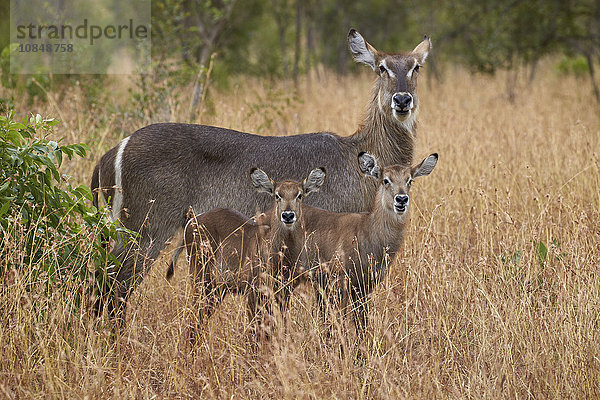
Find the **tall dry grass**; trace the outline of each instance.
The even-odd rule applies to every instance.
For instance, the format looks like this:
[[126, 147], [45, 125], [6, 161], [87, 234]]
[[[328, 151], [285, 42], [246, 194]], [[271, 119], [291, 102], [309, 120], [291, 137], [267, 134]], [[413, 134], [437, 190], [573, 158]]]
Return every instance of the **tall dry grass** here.
[[[9, 274], [0, 292], [0, 397], [11, 398], [497, 398], [597, 398], [600, 394], [600, 281], [597, 273], [600, 262], [600, 112], [586, 80], [556, 76], [548, 64], [531, 85], [521, 82], [514, 105], [504, 95], [504, 77], [482, 77], [457, 69], [449, 70], [443, 82], [420, 83], [421, 108], [416, 159], [435, 151], [441, 155], [435, 172], [414, 184], [410, 227], [398, 261], [373, 296], [369, 338], [355, 345], [352, 327], [337, 327], [332, 338], [326, 339], [314, 310], [314, 297], [306, 287], [296, 291], [286, 322], [271, 342], [256, 351], [245, 342], [248, 327], [242, 297], [229, 297], [207, 324], [194, 348], [187, 343], [188, 327], [193, 317], [187, 271], [182, 258], [172, 284], [164, 279], [166, 260], [159, 261], [132, 297], [128, 311], [126, 329], [113, 341], [105, 319], [95, 326], [85, 306], [72, 311], [61, 298], [25, 291], [19, 274]], [[341, 77], [327, 73], [291, 94], [291, 85], [237, 77], [228, 92], [214, 94], [213, 114], [204, 113], [195, 121], [269, 134], [324, 130], [352, 134], [370, 97], [371, 74]], [[84, 111], [79, 92], [75, 90], [64, 98], [31, 111], [63, 119], [61, 134], [69, 141], [85, 141], [93, 135], [93, 155], [89, 159], [67, 164], [64, 171], [87, 183], [96, 159], [128, 132], [119, 132], [114, 117]], [[172, 115], [186, 115], [187, 103], [170, 110]], [[342, 342], [349, 344], [345, 357], [337, 350]]]

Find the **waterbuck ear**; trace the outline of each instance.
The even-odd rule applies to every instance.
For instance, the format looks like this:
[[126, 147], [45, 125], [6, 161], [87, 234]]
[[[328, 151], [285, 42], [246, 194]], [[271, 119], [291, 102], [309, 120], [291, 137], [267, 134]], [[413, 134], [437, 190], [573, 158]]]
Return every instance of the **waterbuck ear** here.
[[266, 173], [260, 169], [256, 168], [253, 168], [250, 173], [250, 177], [253, 184], [257, 191], [261, 192], [265, 192], [273, 195], [274, 189], [274, 181], [268, 177]]
[[411, 174], [413, 178], [429, 175], [432, 171], [436, 165], [438, 160], [438, 153], [433, 153], [423, 160], [419, 165], [413, 166], [411, 170]]
[[305, 195], [307, 195], [313, 192], [318, 191], [324, 182], [325, 177], [326, 173], [325, 168], [321, 167], [320, 168], [316, 168], [311, 171], [307, 177], [303, 182], [303, 186]]
[[360, 152], [358, 156], [359, 167], [362, 173], [366, 175], [371, 176], [375, 178], [379, 178], [380, 173], [380, 169], [375, 158], [368, 153], [364, 152]]
[[348, 38], [349, 48], [352, 54], [353, 59], [357, 62], [363, 63], [368, 65], [375, 70], [375, 57], [377, 50], [367, 42], [365, 40], [354, 28], [349, 31]]
[[416, 46], [413, 52], [416, 57], [419, 64], [423, 64], [425, 61], [432, 47], [431, 41], [430, 38], [425, 35], [423, 40], [420, 44]]

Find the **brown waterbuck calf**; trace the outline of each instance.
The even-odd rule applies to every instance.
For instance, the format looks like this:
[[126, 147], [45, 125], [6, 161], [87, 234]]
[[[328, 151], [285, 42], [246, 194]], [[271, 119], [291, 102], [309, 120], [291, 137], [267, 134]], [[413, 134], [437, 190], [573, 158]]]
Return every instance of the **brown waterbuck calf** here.
[[297, 181], [308, 175], [310, 165], [324, 165], [330, 177], [319, 192], [310, 198], [310, 204], [334, 211], [354, 212], [368, 210], [376, 186], [364, 180], [356, 164], [358, 152], [366, 151], [375, 156], [385, 165], [412, 163], [419, 103], [417, 95], [417, 79], [420, 68], [429, 54], [431, 44], [427, 36], [413, 51], [398, 54], [379, 52], [355, 30], [350, 30], [348, 37], [349, 47], [354, 59], [371, 67], [378, 76], [365, 118], [353, 135], [339, 136], [329, 132], [311, 133], [284, 137], [255, 135], [217, 127], [176, 123], [154, 124], [140, 129], [103, 155], [94, 170], [91, 185], [94, 195], [94, 204], [98, 206], [98, 192], [109, 201], [113, 220], [119, 220], [127, 228], [140, 234], [135, 240], [117, 242], [112, 252], [121, 262], [120, 267], [110, 267], [107, 273], [109, 281], [102, 285], [96, 306], [99, 312], [109, 297], [109, 315], [122, 316], [128, 295], [139, 284], [147, 270], [169, 239], [183, 227], [189, 206], [199, 213], [216, 208], [235, 208], [250, 216], [257, 205], [262, 211], [269, 207], [268, 201], [250, 189], [242, 173], [259, 164], [274, 180], [281, 180], [283, 173]]
[[[319, 264], [314, 276], [319, 306], [325, 319], [325, 304], [340, 304], [344, 312], [349, 299], [353, 307], [357, 332], [361, 334], [366, 326], [368, 307], [367, 297], [378, 283], [384, 279], [388, 263], [392, 260], [403, 240], [405, 227], [408, 221], [409, 191], [413, 179], [430, 174], [437, 162], [438, 155], [433, 153], [417, 165], [410, 167], [398, 165], [388, 166], [381, 171], [374, 157], [365, 152], [358, 156], [361, 172], [378, 179], [379, 184], [370, 212], [356, 213], [336, 213], [312, 207], [305, 207], [306, 229], [309, 239], [307, 243], [312, 264]], [[329, 298], [329, 302], [324, 301], [323, 295]]]
[[303, 254], [305, 235], [302, 205], [304, 197], [319, 190], [324, 181], [325, 173], [324, 169], [318, 168], [312, 171], [302, 183], [288, 180], [277, 183], [270, 179], [266, 173], [259, 169], [253, 169], [251, 173], [252, 183], [259, 192], [268, 192], [274, 199], [274, 205], [268, 213], [258, 217], [256, 222], [233, 209], [216, 209], [196, 216], [188, 221], [184, 230], [184, 244], [188, 258], [195, 291], [195, 296], [199, 315], [198, 322], [211, 315], [214, 308], [227, 293], [243, 292], [248, 294], [248, 315], [253, 327], [262, 319], [256, 313], [265, 303], [264, 287], [272, 289], [279, 307], [287, 306], [290, 290], [287, 284], [301, 278], [306, 261], [301, 259]]

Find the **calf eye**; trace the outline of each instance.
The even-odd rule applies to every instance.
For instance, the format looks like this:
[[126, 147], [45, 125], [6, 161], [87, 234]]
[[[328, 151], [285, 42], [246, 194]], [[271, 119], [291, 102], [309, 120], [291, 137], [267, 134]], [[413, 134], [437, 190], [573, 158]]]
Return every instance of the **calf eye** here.
[[384, 178], [383, 180], [383, 184], [387, 186], [388, 185], [391, 183], [389, 179], [388, 178]]

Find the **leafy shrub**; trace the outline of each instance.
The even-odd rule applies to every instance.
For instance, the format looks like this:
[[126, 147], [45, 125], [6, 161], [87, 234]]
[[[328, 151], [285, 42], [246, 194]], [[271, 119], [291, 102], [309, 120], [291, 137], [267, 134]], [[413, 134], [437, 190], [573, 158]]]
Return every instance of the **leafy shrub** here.
[[74, 156], [84, 157], [88, 149], [84, 144], [62, 145], [58, 142], [48, 139], [58, 121], [51, 119], [45, 120], [39, 115], [26, 118], [21, 122], [13, 121], [14, 111], [7, 116], [0, 116], [0, 260], [0, 276], [4, 276], [7, 270], [17, 270], [25, 279], [28, 284], [42, 284], [47, 292], [62, 287], [55, 282], [74, 280], [82, 282], [80, 293], [68, 293], [78, 304], [86, 283], [96, 271], [103, 271], [110, 256], [100, 238], [116, 238], [118, 228], [108, 221], [103, 211], [89, 205], [93, 197], [88, 186], [72, 186], [66, 176], [61, 176], [59, 169], [65, 156], [70, 159]]
[[561, 60], [556, 66], [556, 71], [561, 75], [573, 75], [577, 77], [581, 77], [588, 74], [588, 65], [587, 61], [585, 57], [581, 56], [574, 57], [564, 56]]

